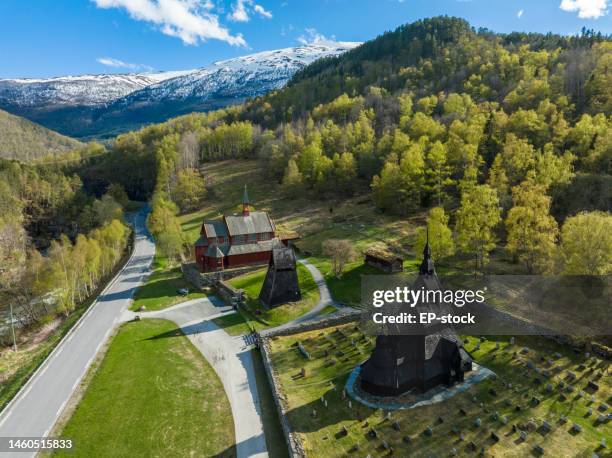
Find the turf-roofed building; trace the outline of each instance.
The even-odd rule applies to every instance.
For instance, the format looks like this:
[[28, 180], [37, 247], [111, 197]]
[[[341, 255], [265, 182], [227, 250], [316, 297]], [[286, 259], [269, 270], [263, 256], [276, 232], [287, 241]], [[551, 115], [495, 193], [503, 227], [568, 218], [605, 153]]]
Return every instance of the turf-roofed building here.
[[246, 187], [245, 185], [243, 199], [243, 208], [241, 214], [224, 215], [221, 219], [204, 221], [201, 227], [200, 237], [197, 241], [195, 247], [195, 260], [202, 271], [215, 271], [230, 268], [269, 263], [272, 251], [276, 247], [281, 247], [287, 244], [293, 237], [286, 237], [278, 234], [274, 222], [266, 211], [250, 211], [250, 203]]

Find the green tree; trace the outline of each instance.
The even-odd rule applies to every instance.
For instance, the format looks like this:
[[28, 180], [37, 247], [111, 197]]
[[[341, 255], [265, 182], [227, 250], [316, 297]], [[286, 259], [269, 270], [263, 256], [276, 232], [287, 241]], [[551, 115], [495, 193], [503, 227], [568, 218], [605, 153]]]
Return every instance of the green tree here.
[[107, 189], [106, 194], [110, 195], [124, 210], [129, 202], [129, 198], [122, 185], [118, 183], [111, 183]]
[[427, 239], [427, 230], [429, 233], [429, 243], [431, 250], [433, 259], [437, 260], [452, 256], [455, 252], [455, 245], [452, 232], [448, 225], [448, 217], [442, 207], [434, 207], [429, 212], [427, 222], [427, 227], [420, 227], [417, 229], [414, 250], [417, 255], [423, 252]]
[[445, 146], [440, 141], [436, 141], [430, 148], [427, 154], [426, 181], [426, 187], [436, 201], [438, 206], [441, 206], [446, 197], [445, 189], [455, 182], [450, 178], [451, 170], [447, 163], [447, 152]]
[[458, 247], [464, 252], [473, 254], [475, 258], [475, 270], [482, 268], [488, 261], [488, 254], [495, 246], [496, 239], [494, 231], [501, 219], [501, 211], [498, 198], [494, 189], [487, 185], [477, 185], [467, 189], [462, 193], [460, 205], [457, 214], [455, 230], [456, 230]]
[[334, 186], [342, 193], [348, 195], [352, 195], [355, 189], [357, 174], [357, 167], [356, 162], [352, 154], [347, 152], [340, 155], [336, 154], [333, 159], [333, 174]]
[[563, 225], [561, 233], [561, 249], [564, 266], [564, 273], [570, 275], [612, 275], [612, 214], [603, 212], [583, 212], [571, 217], [567, 218]]
[[537, 272], [545, 273], [553, 271], [556, 250], [556, 242], [558, 234], [558, 229], [556, 221], [550, 214], [551, 199], [545, 193], [545, 186], [538, 184], [531, 178], [514, 187], [512, 192], [513, 206], [509, 212], [505, 223], [507, 231], [507, 250], [522, 262], [529, 273]]
[[290, 197], [296, 197], [303, 189], [303, 177], [299, 169], [295, 160], [291, 159], [288, 163], [282, 180], [282, 188], [285, 193]]
[[185, 168], [177, 173], [176, 185], [174, 189], [174, 200], [182, 211], [187, 211], [196, 209], [206, 194], [206, 190], [204, 181], [198, 170], [190, 168]]
[[102, 226], [116, 219], [120, 221], [123, 217], [123, 211], [121, 205], [117, 203], [111, 195], [105, 194], [101, 199], [94, 201], [92, 207], [95, 225]]

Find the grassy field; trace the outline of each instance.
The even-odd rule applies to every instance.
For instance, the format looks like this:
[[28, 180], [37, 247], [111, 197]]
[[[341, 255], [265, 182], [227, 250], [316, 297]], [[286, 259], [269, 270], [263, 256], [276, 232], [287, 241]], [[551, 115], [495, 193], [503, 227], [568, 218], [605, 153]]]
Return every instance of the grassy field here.
[[[331, 457], [348, 456], [379, 456], [389, 454], [383, 443], [393, 448], [393, 456], [449, 456], [454, 447], [460, 455], [469, 454], [466, 445], [473, 441], [479, 451], [484, 447], [486, 456], [521, 457], [538, 455], [533, 450], [538, 445], [544, 448], [545, 456], [566, 457], [591, 457], [595, 451], [601, 456], [609, 456], [608, 451], [599, 449], [601, 438], [612, 441], [612, 425], [597, 423], [599, 405], [612, 403], [612, 384], [605, 372], [608, 363], [593, 358], [588, 361], [547, 339], [533, 337], [517, 338], [514, 347], [505, 338], [483, 341], [479, 350], [475, 350], [477, 339], [470, 337], [467, 346], [478, 362], [491, 369], [499, 376], [496, 380], [486, 380], [442, 403], [392, 413], [391, 420], [385, 419], [384, 412], [368, 408], [355, 401], [348, 408], [348, 400], [342, 400], [342, 391], [349, 373], [355, 366], [368, 358], [372, 345], [371, 338], [363, 340], [361, 332], [353, 325], [344, 325], [344, 338], [334, 328], [275, 338], [271, 342], [272, 358], [288, 403], [289, 420], [302, 439], [309, 456]], [[562, 400], [558, 384], [568, 376], [569, 370], [576, 375], [574, 393], [564, 393], [566, 399]], [[530, 432], [525, 440], [521, 440], [518, 432], [512, 432], [512, 424], [526, 425], [531, 418], [539, 430]], [[536, 384], [537, 372], [526, 367], [527, 361], [542, 370], [547, 369], [552, 375]], [[590, 379], [596, 379], [600, 387], [593, 403], [585, 387]], [[295, 346], [298, 340], [314, 357], [307, 361]], [[546, 434], [540, 428], [543, 421], [548, 421], [553, 429]], [[583, 428], [578, 434], [570, 431], [575, 422]], [[541, 400], [538, 405], [530, 403], [533, 396]], [[373, 427], [377, 432], [376, 439], [368, 434]], [[423, 434], [429, 426], [433, 432], [431, 436]], [[302, 366], [306, 371], [306, 377], [302, 379], [300, 372]], [[493, 432], [500, 438], [496, 444], [491, 436]], [[550, 383], [554, 388], [550, 394], [545, 387]], [[322, 396], [328, 401], [327, 409], [320, 400]], [[478, 428], [475, 424], [478, 417], [483, 424]], [[529, 353], [522, 354], [523, 347], [529, 347]], [[506, 425], [500, 420], [505, 416], [509, 419]], [[562, 415], [568, 416], [566, 423], [560, 420]], [[350, 342], [356, 340], [358, 351]], [[317, 412], [316, 419], [312, 417], [313, 408]], [[343, 434], [342, 427], [347, 428], [347, 436]], [[585, 396], [577, 396], [582, 389]], [[330, 357], [323, 356], [326, 349]], [[498, 340], [501, 348], [495, 348]], [[464, 408], [465, 416], [459, 412]]]
[[[136, 292], [133, 303], [130, 309], [136, 312], [142, 305], [149, 311], [159, 310], [188, 300], [205, 297], [204, 293], [197, 291], [193, 291], [193, 286], [185, 280], [179, 267], [171, 268], [157, 268], [146, 280], [146, 281]], [[189, 294], [184, 296], [177, 293], [178, 288], [186, 288], [190, 290]]]
[[307, 312], [316, 305], [320, 297], [317, 285], [307, 268], [301, 264], [297, 264], [298, 279], [300, 286], [302, 297], [300, 301], [283, 305], [269, 309], [260, 304], [258, 298], [266, 273], [265, 269], [230, 279], [230, 283], [236, 288], [245, 290], [246, 298], [246, 305], [250, 318], [250, 324], [259, 330], [268, 327], [274, 327], [292, 320], [302, 315]]
[[213, 319], [213, 322], [218, 326], [223, 329], [230, 335], [234, 336], [241, 335], [245, 335], [251, 333], [251, 329], [250, 329], [246, 320], [239, 312], [235, 313], [229, 314]]
[[383, 243], [396, 245], [401, 249], [409, 249], [405, 245], [406, 239], [413, 234], [416, 226], [424, 221], [422, 215], [412, 218], [402, 220], [379, 213], [369, 198], [365, 196], [349, 198], [339, 201], [319, 199], [307, 192], [296, 198], [288, 198], [279, 193], [275, 183], [266, 178], [260, 164], [256, 161], [241, 160], [210, 163], [203, 166], [202, 171], [212, 192], [208, 195], [199, 211], [181, 216], [180, 220], [186, 239], [191, 243], [197, 240], [203, 219], [217, 218], [222, 215], [239, 211], [243, 189], [242, 184], [247, 184], [250, 198], [255, 209], [269, 211], [279, 229], [295, 230], [300, 234], [301, 238], [297, 245], [301, 250], [314, 255], [320, 254], [322, 241], [328, 238], [347, 238], [354, 241], [358, 251], [374, 243]]
[[75, 450], [56, 455], [70, 457], [196, 456], [235, 456], [234, 427], [230, 407], [221, 383], [213, 369], [173, 323], [163, 320], [144, 320], [123, 325], [113, 339], [106, 355], [90, 383], [78, 407], [62, 432], [62, 436], [72, 438], [76, 446]]

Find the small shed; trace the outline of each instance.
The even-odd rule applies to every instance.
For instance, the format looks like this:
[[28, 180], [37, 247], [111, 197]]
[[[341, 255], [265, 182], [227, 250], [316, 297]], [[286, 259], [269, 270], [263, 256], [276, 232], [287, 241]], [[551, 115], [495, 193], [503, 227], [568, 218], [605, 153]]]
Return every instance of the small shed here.
[[291, 247], [280, 246], [273, 249], [267, 273], [259, 295], [259, 300], [265, 305], [270, 307], [275, 306], [289, 302], [295, 302], [301, 300], [301, 292], [299, 286], [295, 255]]
[[403, 258], [387, 249], [385, 249], [378, 247], [371, 247], [366, 250], [365, 255], [364, 263], [387, 273], [395, 273], [403, 271]]

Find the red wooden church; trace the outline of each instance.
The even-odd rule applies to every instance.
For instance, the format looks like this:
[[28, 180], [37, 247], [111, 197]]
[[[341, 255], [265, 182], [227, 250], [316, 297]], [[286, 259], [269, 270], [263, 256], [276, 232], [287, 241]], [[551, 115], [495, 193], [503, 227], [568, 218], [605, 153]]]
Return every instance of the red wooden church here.
[[277, 233], [274, 223], [266, 211], [250, 211], [250, 204], [245, 184], [242, 214], [224, 215], [221, 219], [204, 221], [201, 227], [200, 237], [195, 246], [195, 260], [202, 271], [213, 271], [250, 265], [265, 264], [269, 262], [273, 248], [288, 244], [291, 239], [296, 238], [291, 236], [283, 236]]

